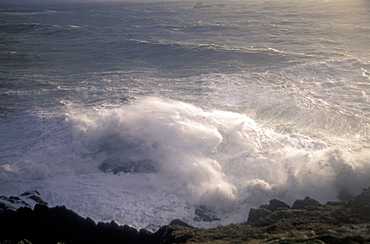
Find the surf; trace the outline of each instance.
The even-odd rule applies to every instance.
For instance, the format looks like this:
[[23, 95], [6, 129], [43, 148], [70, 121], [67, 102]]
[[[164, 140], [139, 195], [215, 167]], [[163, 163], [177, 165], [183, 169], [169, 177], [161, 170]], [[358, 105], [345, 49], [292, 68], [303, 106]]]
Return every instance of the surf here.
[[[209, 206], [215, 209], [235, 208], [239, 204], [253, 205], [275, 197], [289, 201], [308, 194], [322, 201], [335, 199], [340, 191], [359, 192], [362, 188], [355, 189], [360, 185], [365, 187], [368, 179], [362, 172], [369, 170], [366, 160], [352, 160], [365, 151], [352, 155], [341, 148], [341, 144], [331, 145], [323, 140], [296, 133], [282, 134], [259, 125], [247, 115], [234, 112], [215, 110], [206, 110], [188, 103], [173, 100], [150, 97], [136, 100], [131, 104], [122, 107], [92, 111], [82, 114], [69, 114], [68, 121], [73, 129], [73, 147], [82, 149], [84, 153], [89, 152], [93, 157], [101, 159], [96, 166], [106, 172], [116, 172], [122, 171], [132, 173], [150, 173], [157, 175], [152, 179], [161, 183], [166, 182], [172, 192], [182, 191], [186, 199], [195, 204]], [[342, 175], [354, 175], [346, 183], [342, 183]], [[150, 169], [143, 172], [145, 168]]]

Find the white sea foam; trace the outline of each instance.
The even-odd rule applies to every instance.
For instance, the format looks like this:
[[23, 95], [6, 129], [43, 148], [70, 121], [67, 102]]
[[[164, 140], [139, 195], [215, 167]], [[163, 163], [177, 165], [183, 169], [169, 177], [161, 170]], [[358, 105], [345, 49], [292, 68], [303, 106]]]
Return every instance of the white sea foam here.
[[[147, 187], [168, 194], [173, 194], [191, 205], [204, 205], [221, 213], [234, 214], [266, 202], [272, 198], [278, 198], [291, 203], [295, 199], [309, 195], [323, 202], [336, 199], [338, 193], [343, 190], [353, 193], [357, 193], [368, 184], [370, 169], [369, 162], [369, 152], [365, 149], [359, 152], [347, 152], [339, 145], [329, 145], [324, 141], [297, 134], [280, 134], [258, 125], [246, 115], [223, 111], [206, 111], [198, 107], [181, 102], [156, 98], [139, 99], [130, 105], [115, 108], [73, 112], [69, 114], [68, 122], [73, 130], [73, 140], [72, 145], [76, 152], [94, 158], [92, 167], [96, 168], [100, 162], [107, 158], [120, 159], [117, 165], [121, 162], [149, 160], [155, 164], [158, 172], [147, 175]], [[121, 175], [122, 179], [127, 175]]]
[[[172, 100], [150, 97], [136, 100], [132, 103], [113, 108], [79, 108], [71, 105], [64, 123], [57, 119], [32, 124], [32, 132], [23, 134], [31, 139], [23, 147], [22, 157], [8, 155], [17, 159], [19, 163], [12, 164], [5, 160], [1, 168], [2, 188], [23, 191], [28, 190], [32, 187], [39, 189], [45, 199], [53, 205], [64, 204], [81, 214], [99, 220], [107, 221], [113, 219], [121, 223], [128, 223], [138, 228], [146, 227], [153, 230], [175, 218], [181, 218], [195, 225], [208, 226], [213, 224], [194, 222], [194, 207], [201, 205], [213, 210], [222, 220], [214, 223], [224, 224], [236, 221], [246, 221], [249, 207], [256, 207], [272, 198], [278, 198], [291, 204], [293, 200], [308, 195], [323, 202], [336, 199], [338, 193], [343, 190], [355, 194], [368, 184], [370, 177], [370, 154], [367, 148], [351, 152], [342, 147], [339, 141], [337, 145], [330, 145], [323, 140], [315, 139], [299, 134], [279, 134], [270, 129], [259, 125], [245, 114], [216, 110], [206, 110], [190, 104]], [[115, 162], [117, 167], [128, 162], [150, 161], [157, 170], [145, 174], [120, 172], [116, 175], [98, 170], [99, 164], [108, 159]], [[13, 130], [9, 135], [17, 133]]]

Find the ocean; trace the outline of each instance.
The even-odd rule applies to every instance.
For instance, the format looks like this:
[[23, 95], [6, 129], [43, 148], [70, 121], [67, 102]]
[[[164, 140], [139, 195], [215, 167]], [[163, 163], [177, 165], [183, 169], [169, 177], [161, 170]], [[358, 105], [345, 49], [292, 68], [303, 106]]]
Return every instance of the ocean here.
[[101, 2], [22, 4], [0, 3], [0, 195], [17, 195], [29, 190], [38, 190], [50, 206], [64, 205], [81, 215], [99, 221], [111, 221], [153, 231], [177, 218], [201, 228], [247, 221], [249, 210], [276, 198], [290, 204], [297, 199], [309, 196], [321, 202], [337, 200], [340, 195], [360, 193], [370, 182], [370, 2], [366, 0], [238, 0], [216, 3], [208, 2], [200, 8], [195, 8], [195, 1], [151, 2]]

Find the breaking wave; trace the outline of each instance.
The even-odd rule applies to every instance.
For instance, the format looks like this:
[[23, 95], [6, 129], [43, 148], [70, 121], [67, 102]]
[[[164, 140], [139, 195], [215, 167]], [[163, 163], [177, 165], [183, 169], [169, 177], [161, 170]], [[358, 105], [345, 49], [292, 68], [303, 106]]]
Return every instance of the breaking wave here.
[[323, 140], [309, 138], [308, 136], [297, 134], [280, 134], [259, 125], [246, 115], [232, 112], [214, 110], [207, 111], [193, 105], [177, 101], [154, 98], [138, 99], [131, 104], [116, 108], [102, 109], [80, 113], [70, 113], [68, 120], [73, 129], [73, 147], [97, 159], [97, 167], [106, 172], [152, 173], [152, 182], [166, 191], [182, 194], [194, 204], [201, 204], [216, 209], [232, 209], [256, 205], [275, 197], [289, 201], [308, 194], [322, 201], [334, 200], [341, 191], [357, 193], [368, 183], [370, 178], [369, 151], [349, 152], [337, 145], [330, 145]]

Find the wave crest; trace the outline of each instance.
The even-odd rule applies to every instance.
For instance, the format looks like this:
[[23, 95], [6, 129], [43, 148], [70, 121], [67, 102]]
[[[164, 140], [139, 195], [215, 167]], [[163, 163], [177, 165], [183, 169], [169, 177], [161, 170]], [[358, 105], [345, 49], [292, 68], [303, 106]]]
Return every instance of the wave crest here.
[[297, 134], [284, 135], [260, 126], [244, 114], [216, 110], [206, 111], [198, 107], [182, 102], [151, 97], [137, 100], [131, 104], [117, 108], [71, 114], [69, 120], [74, 129], [74, 147], [101, 160], [100, 165], [114, 172], [122, 171], [133, 173], [151, 173], [151, 182], [157, 187], [169, 192], [183, 195], [191, 202], [217, 209], [230, 209], [258, 205], [272, 198], [279, 198], [289, 202], [309, 194], [319, 200], [333, 200], [341, 190], [352, 192], [361, 190], [360, 186], [365, 187], [369, 179], [368, 174], [363, 174], [364, 170], [369, 173], [370, 168], [363, 158], [361, 163], [354, 163], [353, 157], [337, 146], [331, 146], [322, 141]]

